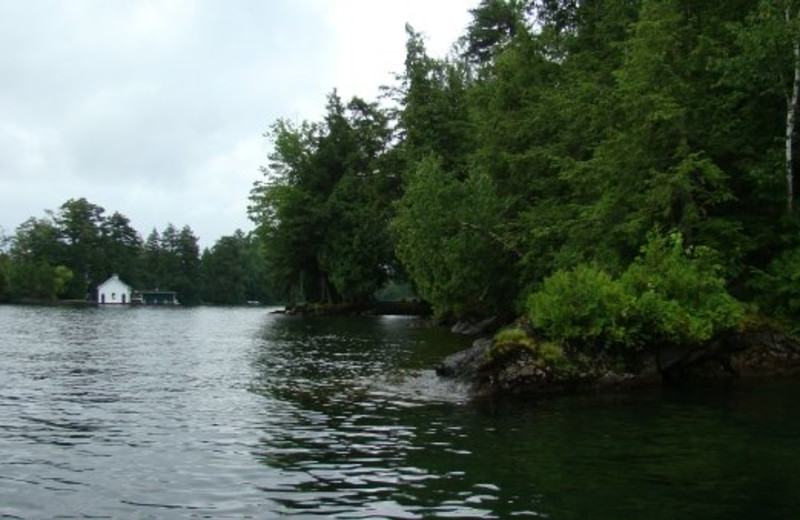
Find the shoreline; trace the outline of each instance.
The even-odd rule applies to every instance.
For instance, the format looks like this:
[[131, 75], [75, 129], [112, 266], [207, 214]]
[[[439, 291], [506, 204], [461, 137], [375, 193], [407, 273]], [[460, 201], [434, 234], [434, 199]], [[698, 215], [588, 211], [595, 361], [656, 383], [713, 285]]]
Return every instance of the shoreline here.
[[273, 311], [273, 314], [283, 314], [293, 316], [379, 316], [390, 315], [430, 317], [431, 313], [430, 307], [425, 302], [413, 301], [411, 302], [374, 302], [359, 304], [309, 304], [287, 305], [281, 310]]
[[594, 393], [610, 391], [631, 391], [642, 388], [652, 388], [693, 384], [702, 385], [781, 378], [796, 378], [800, 376], [800, 341], [779, 330], [766, 326], [737, 332], [713, 340], [703, 345], [653, 349], [636, 353], [625, 364], [618, 359], [572, 353], [558, 358], [550, 357], [530, 337], [508, 345], [486, 337], [478, 339], [468, 348], [446, 357], [434, 367], [438, 376], [469, 385], [472, 398], [518, 395], [545, 397], [577, 393]]

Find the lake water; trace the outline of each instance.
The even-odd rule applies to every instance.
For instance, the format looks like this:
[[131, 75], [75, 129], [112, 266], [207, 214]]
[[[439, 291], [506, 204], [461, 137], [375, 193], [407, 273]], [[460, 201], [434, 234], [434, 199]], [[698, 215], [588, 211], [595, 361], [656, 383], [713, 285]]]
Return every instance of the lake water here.
[[468, 344], [466, 339], [398, 317], [318, 319], [272, 315], [262, 308], [94, 309], [0, 306], [0, 518], [363, 518], [738, 519], [795, 519], [800, 511], [800, 383], [781, 381], [707, 389], [657, 390], [616, 395], [469, 402], [460, 387], [438, 380], [429, 368], [442, 357]]

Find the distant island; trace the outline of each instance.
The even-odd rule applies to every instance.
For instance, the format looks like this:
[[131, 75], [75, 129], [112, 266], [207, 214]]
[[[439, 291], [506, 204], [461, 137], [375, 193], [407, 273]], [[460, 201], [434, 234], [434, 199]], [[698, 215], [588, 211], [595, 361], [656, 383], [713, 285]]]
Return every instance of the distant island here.
[[[254, 236], [237, 230], [232, 235], [222, 237], [210, 248], [200, 251], [197, 238], [189, 225], [179, 229], [170, 223], [161, 231], [154, 229], [144, 238], [133, 228], [129, 219], [118, 212], [107, 215], [105, 209], [83, 198], [67, 200], [57, 211], [47, 211], [44, 217], [32, 217], [19, 226], [13, 235], [3, 238], [0, 253], [0, 302], [77, 302], [111, 303], [111, 290], [105, 302], [97, 289], [114, 274], [130, 287], [162, 295], [155, 298], [161, 303], [175, 300], [187, 305], [204, 304], [243, 305], [250, 301], [271, 301], [263, 280], [264, 263]], [[132, 294], [128, 294], [127, 303], [131, 302]]]

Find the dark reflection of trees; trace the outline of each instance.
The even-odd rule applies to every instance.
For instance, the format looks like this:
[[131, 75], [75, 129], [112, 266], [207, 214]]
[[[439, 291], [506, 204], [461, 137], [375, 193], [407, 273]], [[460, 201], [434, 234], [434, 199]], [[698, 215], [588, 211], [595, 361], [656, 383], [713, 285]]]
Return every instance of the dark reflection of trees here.
[[518, 400], [484, 404], [475, 417], [476, 423], [492, 423], [490, 428], [471, 427], [466, 445], [475, 447], [472, 469], [491, 482], [502, 482], [501, 487], [513, 496], [538, 495], [540, 511], [554, 518], [577, 518], [654, 519], [693, 518], [716, 519], [783, 518], [800, 505], [800, 498], [794, 491], [800, 483], [799, 455], [796, 438], [800, 431], [800, 410], [786, 414], [787, 405], [800, 396], [800, 387], [794, 384], [794, 396], [765, 390], [736, 393], [686, 389], [675, 392], [652, 391], [639, 395], [563, 398], [537, 404]]
[[442, 516], [507, 518], [524, 512], [547, 515], [553, 519], [611, 518], [624, 520], [690, 518], [714, 519], [784, 518], [800, 508], [800, 432], [799, 385], [663, 390], [603, 396], [576, 396], [536, 401], [526, 398], [486, 400], [465, 404], [406, 402], [402, 395], [370, 392], [370, 383], [402, 367], [417, 368], [430, 353], [425, 331], [375, 320], [316, 320], [286, 318], [263, 330], [264, 344], [252, 359], [256, 374], [251, 388], [272, 402], [278, 416], [265, 428], [262, 442], [254, 454], [264, 465], [280, 470], [281, 480], [262, 489], [266, 496], [282, 506], [285, 514], [334, 514], [348, 511], [369, 516]]
[[359, 389], [363, 384], [392, 377], [404, 369], [430, 368], [441, 358], [467, 345], [467, 340], [438, 329], [418, 326], [412, 319], [377, 317], [310, 318], [298, 317], [282, 317], [271, 321], [263, 331], [263, 348], [255, 353], [252, 361], [256, 376], [251, 386], [254, 392], [267, 394], [291, 402], [299, 400], [304, 407], [313, 406], [315, 401], [322, 405], [341, 392], [354, 392], [353, 399], [358, 399]]
[[[381, 318], [314, 319], [287, 317], [276, 320], [263, 331], [264, 343], [252, 360], [256, 375], [251, 385], [252, 391], [272, 400], [280, 400], [280, 419], [269, 422], [256, 456], [264, 465], [281, 470], [286, 479], [263, 490], [270, 499], [282, 505], [286, 513], [329, 514], [345, 511], [358, 511], [379, 516], [406, 515], [425, 507], [435, 507], [443, 498], [463, 502], [456, 493], [434, 496], [432, 483], [440, 482], [449, 477], [427, 470], [424, 461], [410, 463], [414, 451], [423, 449], [416, 437], [431, 427], [431, 422], [443, 412], [441, 407], [407, 402], [390, 394], [375, 395], [370, 389], [406, 368], [418, 368], [424, 359], [436, 355], [442, 356], [464, 346], [463, 339], [432, 329], [416, 327], [412, 321]], [[448, 510], [467, 510], [467, 505], [450, 505]], [[371, 504], [379, 504], [374, 511], [366, 509]]]

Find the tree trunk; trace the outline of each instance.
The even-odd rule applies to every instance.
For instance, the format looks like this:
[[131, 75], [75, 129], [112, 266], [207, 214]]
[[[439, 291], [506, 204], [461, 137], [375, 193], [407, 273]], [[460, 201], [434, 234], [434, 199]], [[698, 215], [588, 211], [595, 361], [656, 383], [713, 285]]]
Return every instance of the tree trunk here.
[[[800, 96], [800, 42], [794, 42], [794, 71], [791, 95], [787, 97], [787, 108], [785, 142], [785, 148], [786, 162], [785, 166], [786, 186], [787, 191], [786, 196], [786, 208], [787, 214], [793, 213], [793, 174], [794, 152], [794, 131], [796, 123], [798, 107], [798, 99]], [[787, 22], [790, 22], [790, 13], [787, 8], [786, 15]]]

